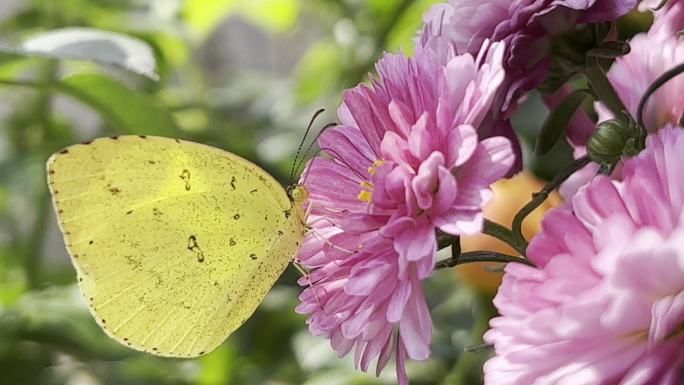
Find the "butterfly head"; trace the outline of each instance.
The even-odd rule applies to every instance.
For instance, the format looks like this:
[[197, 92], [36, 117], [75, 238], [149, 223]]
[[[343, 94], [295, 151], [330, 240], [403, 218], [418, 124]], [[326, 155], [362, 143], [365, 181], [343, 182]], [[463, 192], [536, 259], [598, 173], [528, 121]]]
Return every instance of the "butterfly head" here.
[[292, 202], [297, 203], [303, 203], [308, 199], [309, 195], [308, 191], [304, 185], [298, 184], [294, 184], [287, 187], [287, 191], [288, 195]]

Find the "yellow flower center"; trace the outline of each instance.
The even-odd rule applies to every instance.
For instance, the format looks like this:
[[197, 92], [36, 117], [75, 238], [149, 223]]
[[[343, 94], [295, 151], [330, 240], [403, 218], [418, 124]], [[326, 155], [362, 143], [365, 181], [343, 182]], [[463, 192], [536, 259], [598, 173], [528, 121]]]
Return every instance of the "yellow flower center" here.
[[[372, 200], [372, 191], [374, 187], [372, 183], [368, 181], [361, 181], [360, 184], [361, 190], [357, 196], [357, 200], [364, 201], [370, 203]], [[379, 159], [374, 162], [369, 168], [368, 166], [368, 172], [370, 176], [374, 175], [376, 171], [385, 161]]]

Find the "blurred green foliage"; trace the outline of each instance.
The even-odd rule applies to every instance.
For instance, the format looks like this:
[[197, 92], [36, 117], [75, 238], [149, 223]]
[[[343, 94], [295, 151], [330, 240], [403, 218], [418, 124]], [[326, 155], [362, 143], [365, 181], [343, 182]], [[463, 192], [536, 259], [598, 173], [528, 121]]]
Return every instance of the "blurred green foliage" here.
[[[350, 357], [338, 359], [325, 340], [308, 335], [304, 318], [294, 312], [299, 291], [295, 283], [298, 273], [288, 270], [256, 313], [237, 333], [213, 353], [195, 360], [164, 359], [132, 351], [109, 339], [95, 324], [75, 286], [75, 273], [70, 265], [52, 211], [45, 182], [44, 163], [52, 153], [69, 144], [101, 136], [119, 134], [154, 134], [196, 141], [223, 148], [255, 161], [286, 185], [297, 144], [310, 117], [320, 107], [328, 110], [317, 126], [334, 120], [342, 90], [363, 81], [383, 51], [412, 53], [412, 41], [421, 23], [421, 15], [435, 0], [404, 1], [353, 0], [4, 0], [0, 6], [0, 43], [9, 47], [40, 32], [67, 27], [88, 27], [117, 32], [143, 40], [153, 48], [160, 77], [158, 82], [121, 69], [80, 61], [60, 61], [0, 52], [0, 339], [0, 384], [127, 384], [260, 384], [353, 385], [395, 383], [393, 369], [388, 367], [379, 378], [355, 371]], [[489, 298], [458, 285], [453, 272], [439, 271], [426, 285], [435, 327], [432, 360], [408, 367], [413, 384], [480, 384], [481, 365], [489, 352], [465, 353], [463, 348], [477, 344], [492, 312]], [[535, 97], [515, 124], [527, 128], [521, 132], [530, 144], [546, 112]], [[563, 161], [569, 158], [567, 146], [547, 156]], [[553, 168], [541, 171], [550, 176]]]

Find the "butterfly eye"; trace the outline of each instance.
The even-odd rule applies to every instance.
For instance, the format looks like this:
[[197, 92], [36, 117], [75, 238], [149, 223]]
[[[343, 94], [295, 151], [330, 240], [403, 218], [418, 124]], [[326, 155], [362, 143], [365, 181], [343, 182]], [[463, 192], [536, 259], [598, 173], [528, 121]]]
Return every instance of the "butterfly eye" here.
[[296, 185], [288, 188], [288, 191], [289, 195], [293, 202], [298, 203], [305, 202], [308, 198], [308, 190], [302, 185]]

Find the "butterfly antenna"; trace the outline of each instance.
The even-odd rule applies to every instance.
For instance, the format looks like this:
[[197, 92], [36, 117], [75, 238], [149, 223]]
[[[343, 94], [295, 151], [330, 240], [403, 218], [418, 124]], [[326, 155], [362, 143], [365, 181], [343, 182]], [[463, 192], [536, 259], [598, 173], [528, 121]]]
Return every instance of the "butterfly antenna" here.
[[[337, 154], [334, 150], [326, 148], [320, 148], [320, 151], [323, 151], [329, 154], [338, 157], [333, 159], [333, 161], [336, 161], [347, 167], [353, 174], [359, 178], [359, 182], [364, 182], [367, 178], [353, 168]], [[304, 170], [305, 173], [301, 179], [300, 185], [305, 185], [313, 165], [316, 160], [321, 157], [316, 156], [312, 158], [311, 162], [308, 167]]]
[[329, 148], [321, 148], [320, 150], [334, 156], [333, 160], [343, 165], [348, 169], [356, 176], [358, 177], [360, 182], [367, 181], [370, 177], [361, 173], [355, 169], [349, 164], [347, 163], [341, 155], [334, 150]]
[[308, 145], [306, 149], [303, 153], [305, 155], [299, 159], [299, 164], [295, 168], [296, 171], [300, 172], [305, 164], [307, 159], [310, 157], [310, 153], [313, 147], [317, 144], [318, 140], [323, 133], [329, 128], [334, 127], [339, 124], [332, 122], [324, 126], [317, 134], [314, 138], [312, 142]]
[[290, 181], [292, 182], [294, 177], [296, 167], [300, 154], [301, 150], [313, 124], [317, 117], [325, 111], [324, 109], [318, 109], [314, 114], [311, 119], [309, 123], [302, 139], [298, 147], [295, 157], [293, 161], [290, 177]]

